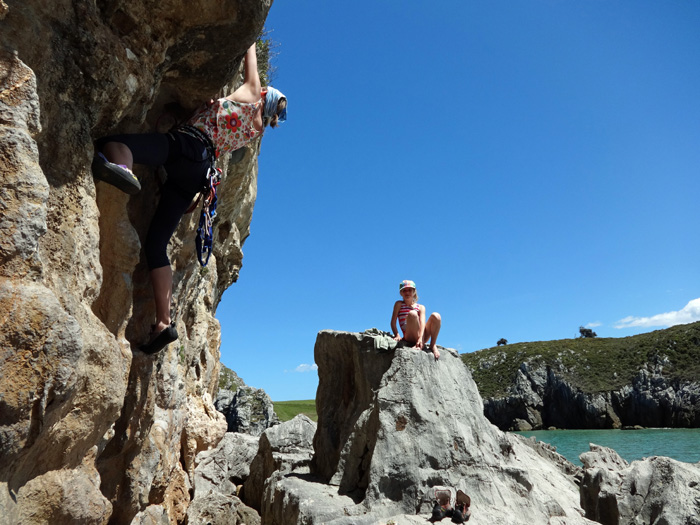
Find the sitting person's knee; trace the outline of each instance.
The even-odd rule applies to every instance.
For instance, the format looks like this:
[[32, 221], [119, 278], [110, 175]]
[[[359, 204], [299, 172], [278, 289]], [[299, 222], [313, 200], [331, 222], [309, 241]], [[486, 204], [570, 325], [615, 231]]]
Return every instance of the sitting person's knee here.
[[434, 319], [435, 321], [440, 322], [441, 320], [441, 316], [439, 313], [435, 312], [436, 313], [432, 313], [430, 317]]

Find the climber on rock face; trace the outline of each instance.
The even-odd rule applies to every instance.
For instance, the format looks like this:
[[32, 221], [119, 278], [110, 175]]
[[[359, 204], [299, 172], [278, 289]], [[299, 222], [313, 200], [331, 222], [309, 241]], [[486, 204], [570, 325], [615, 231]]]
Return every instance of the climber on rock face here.
[[[429, 342], [429, 349], [437, 360], [440, 354], [436, 346], [436, 340], [441, 327], [441, 315], [433, 312], [426, 323], [425, 316], [425, 307], [419, 304], [415, 283], [410, 280], [403, 280], [398, 287], [403, 300], [396, 301], [393, 309], [391, 321], [392, 332], [396, 341], [402, 340], [421, 349]], [[397, 334], [397, 319], [403, 333], [403, 338]]]
[[216, 175], [214, 164], [217, 156], [239, 149], [263, 133], [265, 126], [277, 127], [280, 121], [286, 120], [287, 99], [281, 92], [271, 87], [262, 88], [258, 71], [255, 43], [246, 52], [244, 63], [244, 83], [229, 96], [213, 101], [200, 108], [185, 125], [179, 126], [166, 133], [129, 134], [104, 137], [96, 141], [96, 153], [92, 166], [94, 176], [130, 194], [140, 191], [140, 184], [131, 171], [133, 163], [165, 167], [167, 179], [161, 190], [161, 195], [145, 241], [145, 251], [155, 300], [156, 320], [148, 342], [140, 347], [143, 352], [154, 354], [179, 337], [171, 319], [172, 271], [167, 254], [168, 243], [182, 217], [198, 193], [209, 186], [211, 177]]

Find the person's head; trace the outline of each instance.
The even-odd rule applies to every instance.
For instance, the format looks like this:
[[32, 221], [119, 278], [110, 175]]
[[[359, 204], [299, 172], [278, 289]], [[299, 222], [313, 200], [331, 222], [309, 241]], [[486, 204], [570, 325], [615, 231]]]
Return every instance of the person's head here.
[[401, 297], [406, 301], [410, 301], [412, 300], [416, 302], [418, 301], [418, 296], [415, 283], [410, 280], [403, 280], [399, 285], [399, 289]]
[[287, 98], [283, 93], [273, 87], [269, 86], [265, 92], [263, 112], [263, 118], [265, 126], [269, 125], [274, 128], [278, 126], [280, 121], [285, 121], [287, 116]]

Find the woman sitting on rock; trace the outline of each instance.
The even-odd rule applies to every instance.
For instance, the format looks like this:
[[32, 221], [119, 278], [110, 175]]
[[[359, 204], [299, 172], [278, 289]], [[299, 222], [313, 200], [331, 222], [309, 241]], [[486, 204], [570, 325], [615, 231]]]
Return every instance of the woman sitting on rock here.
[[[433, 312], [426, 323], [425, 316], [425, 307], [419, 304], [415, 283], [410, 280], [405, 280], [400, 283], [399, 288], [402, 299], [395, 303], [392, 314], [391, 326], [395, 341], [402, 340], [421, 349], [429, 342], [429, 349], [437, 360], [440, 354], [436, 346], [436, 340], [441, 327], [441, 315]], [[398, 335], [397, 320], [403, 333], [403, 339]]]
[[132, 134], [103, 137], [96, 142], [96, 154], [92, 167], [95, 178], [105, 181], [130, 194], [138, 192], [141, 186], [131, 170], [134, 163], [156, 166], [163, 165], [168, 175], [145, 241], [145, 251], [155, 300], [156, 320], [148, 343], [139, 347], [143, 352], [154, 354], [179, 337], [171, 319], [172, 271], [167, 254], [168, 243], [178, 224], [195, 197], [207, 184], [216, 159], [219, 155], [239, 149], [263, 133], [265, 126], [277, 127], [279, 121], [286, 121], [287, 99], [283, 94], [272, 87], [262, 90], [258, 71], [255, 43], [247, 51], [244, 61], [244, 84], [228, 96], [211, 102], [196, 113], [186, 124], [166, 133]]

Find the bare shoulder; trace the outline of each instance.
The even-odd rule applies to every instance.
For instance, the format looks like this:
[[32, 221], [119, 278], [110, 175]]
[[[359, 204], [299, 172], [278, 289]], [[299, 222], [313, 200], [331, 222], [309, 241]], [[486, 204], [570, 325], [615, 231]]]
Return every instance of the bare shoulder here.
[[260, 92], [253, 90], [249, 85], [245, 84], [225, 98], [235, 102], [244, 103], [257, 103], [260, 99]]

